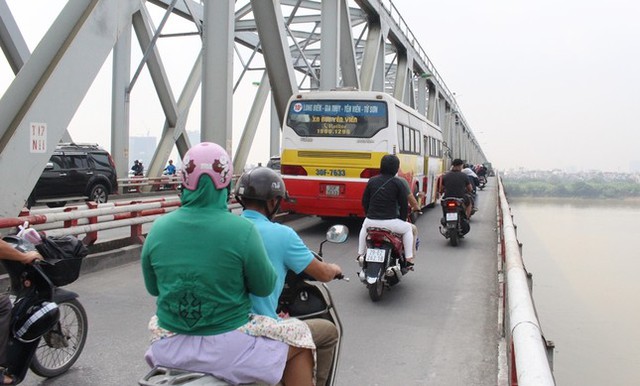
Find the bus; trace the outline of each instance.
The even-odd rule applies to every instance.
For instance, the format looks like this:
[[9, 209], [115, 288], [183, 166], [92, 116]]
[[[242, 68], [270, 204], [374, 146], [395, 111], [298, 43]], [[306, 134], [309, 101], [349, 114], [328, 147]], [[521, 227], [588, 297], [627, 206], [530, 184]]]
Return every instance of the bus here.
[[290, 197], [290, 201], [282, 203], [282, 211], [325, 217], [364, 217], [365, 213], [361, 203], [362, 195], [369, 178], [379, 174], [380, 159], [387, 154], [396, 154], [400, 160], [399, 177], [406, 179], [413, 193], [418, 195], [421, 207], [430, 206], [437, 200], [435, 180], [443, 171], [443, 146], [441, 130], [416, 111], [385, 93], [364, 91], [316, 91], [294, 95], [289, 102], [282, 131], [281, 156], [281, 174]]

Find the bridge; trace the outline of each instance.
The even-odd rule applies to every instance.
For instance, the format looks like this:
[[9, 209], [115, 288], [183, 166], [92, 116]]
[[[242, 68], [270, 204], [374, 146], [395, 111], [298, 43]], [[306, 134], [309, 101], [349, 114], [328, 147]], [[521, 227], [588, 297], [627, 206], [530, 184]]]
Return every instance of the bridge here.
[[[162, 134], [147, 171], [150, 177], [159, 176], [174, 147], [182, 157], [191, 144], [186, 132], [190, 112], [200, 111], [200, 140], [221, 143], [233, 157], [234, 170], [242, 170], [252, 149], [262, 144], [258, 136], [268, 137], [268, 155], [279, 155], [280, 133], [288, 99], [298, 92], [314, 90], [352, 89], [385, 92], [418, 111], [441, 128], [448, 158], [462, 158], [476, 164], [488, 161], [452, 93], [391, 1], [369, 0], [324, 0], [261, 0], [220, 2], [184, 0], [69, 0], [32, 53], [23, 38], [24, 30], [12, 15], [9, 0], [0, 0], [0, 45], [15, 76], [0, 100], [0, 180], [21, 182], [2, 184], [1, 218], [17, 217], [58, 142], [73, 142], [69, 126], [108, 57], [112, 58], [110, 128], [99, 125], [84, 130], [109, 130], [110, 148], [120, 178], [127, 176], [131, 118], [145, 114], [144, 107], [152, 97], [162, 110]], [[440, 255], [438, 264], [446, 265], [445, 254], [462, 261], [474, 259], [477, 250], [489, 267], [481, 278], [474, 267], [462, 265], [440, 276], [468, 286], [477, 284], [483, 288], [486, 303], [471, 308], [464, 300], [473, 288], [458, 289], [458, 297], [445, 292], [449, 282], [420, 281], [418, 272], [414, 277], [416, 293], [425, 290], [433, 303], [428, 309], [446, 310], [422, 331], [420, 320], [409, 318], [410, 331], [421, 331], [423, 345], [412, 348], [409, 357], [423, 360], [408, 362], [422, 370], [408, 373], [389, 370], [379, 382], [372, 379], [341, 378], [339, 384], [553, 384], [542, 338], [536, 317], [510, 312], [511, 307], [497, 307], [514, 297], [498, 295], [519, 282], [506, 279], [511, 269], [496, 268], [496, 256], [519, 255], [509, 230], [508, 205], [500, 205], [497, 180], [487, 192], [482, 222], [473, 232], [479, 239], [464, 240], [469, 249], [444, 250], [425, 259]], [[367, 363], [383, 368], [382, 357], [363, 359], [354, 350], [340, 366], [365, 376]], [[160, 50], [177, 38], [183, 44], [197, 42], [196, 54], [191, 58]], [[428, 247], [443, 241], [433, 237], [438, 210], [432, 210], [424, 217], [431, 220], [421, 254], [430, 255]], [[474, 331], [473, 315], [463, 313], [471, 309], [483, 315], [477, 317], [487, 322], [496, 316], [496, 325]], [[496, 235], [495, 207], [502, 207], [499, 218], [505, 220], [507, 232]], [[384, 335], [384, 340], [410, 343], [405, 332], [392, 332]], [[399, 286], [416, 309], [424, 301], [410, 297], [411, 280]], [[154, 90], [141, 93], [140, 79], [147, 71]], [[252, 100], [243, 123], [234, 122], [247, 100]], [[349, 266], [351, 253], [344, 249], [340, 265]], [[459, 381], [455, 378], [463, 367], [475, 368]], [[387, 305], [387, 312], [395, 312], [399, 299]], [[369, 350], [362, 341], [351, 342], [362, 351]], [[483, 353], [479, 358], [473, 348], [456, 347], [473, 344]], [[243, 127], [238, 140], [233, 133], [233, 126]], [[247, 98], [247, 83], [258, 88]], [[515, 320], [517, 325], [504, 327], [502, 320]], [[419, 311], [422, 317], [436, 316], [426, 309]], [[516, 259], [512, 271], [524, 271]], [[524, 326], [524, 346], [518, 337]], [[439, 346], [429, 346], [436, 339], [442, 339]], [[140, 50], [131, 43], [135, 34]], [[267, 123], [260, 119], [268, 109]], [[449, 330], [449, 334], [440, 336], [440, 329]], [[176, 83], [183, 87], [176, 93]], [[471, 248], [475, 242], [481, 249]]]

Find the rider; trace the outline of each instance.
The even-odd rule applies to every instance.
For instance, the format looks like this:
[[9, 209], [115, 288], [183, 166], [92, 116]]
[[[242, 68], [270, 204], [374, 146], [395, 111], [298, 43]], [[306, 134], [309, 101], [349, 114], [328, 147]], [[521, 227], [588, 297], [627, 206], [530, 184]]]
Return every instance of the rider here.
[[[0, 293], [0, 365], [5, 365], [7, 350], [12, 305], [8, 295], [5, 293]], [[37, 259], [41, 259], [41, 255], [36, 251], [21, 252], [13, 248], [11, 245], [0, 239], [0, 259], [18, 261], [24, 264], [28, 264]], [[0, 370], [0, 385], [9, 385], [14, 384], [14, 378], [5, 367]]]
[[413, 237], [411, 224], [406, 221], [408, 213], [408, 197], [410, 193], [400, 179], [396, 177], [399, 167], [399, 158], [391, 153], [382, 157], [380, 164], [380, 174], [370, 178], [363, 193], [362, 202], [366, 216], [361, 229], [359, 237], [358, 253], [361, 257], [365, 252], [366, 245], [367, 227], [382, 227], [402, 235], [406, 260], [408, 264], [413, 264], [414, 256]]
[[168, 164], [164, 169], [165, 174], [170, 175], [175, 175], [176, 173], [176, 168], [174, 164], [173, 166], [173, 160], [169, 160], [168, 163]]
[[[194, 146], [186, 154], [183, 161], [181, 207], [155, 221], [144, 244], [141, 256], [142, 270], [147, 291], [156, 298], [157, 310], [149, 325], [153, 338], [144, 358], [152, 366], [174, 367], [208, 373], [236, 384], [256, 382], [277, 383], [281, 380], [286, 384], [307, 386], [313, 383], [313, 355], [310, 348], [295, 347], [285, 342], [264, 337], [251, 328], [259, 328], [250, 319], [251, 301], [248, 295], [266, 296], [273, 292], [277, 277], [264, 248], [261, 238], [253, 223], [228, 211], [228, 188], [233, 175], [230, 158], [223, 148], [213, 143], [205, 142]], [[309, 343], [313, 346], [310, 334], [306, 328]]]
[[135, 161], [134, 159], [134, 164], [131, 169], [134, 173], [134, 176], [143, 176], [144, 168], [142, 162], [136, 159]]
[[[287, 226], [271, 221], [278, 209], [282, 200], [287, 197], [284, 181], [275, 171], [266, 167], [257, 167], [241, 175], [235, 187], [235, 196], [244, 209], [242, 216], [252, 221], [261, 235], [270, 260], [274, 267], [278, 277], [274, 291], [267, 297], [251, 296], [253, 311], [257, 314], [278, 318], [276, 312], [279, 298], [284, 286], [287, 271], [291, 270], [297, 274], [304, 272], [319, 281], [328, 282], [342, 274], [341, 268], [335, 264], [322, 262], [316, 258], [293, 229]], [[305, 320], [311, 331], [317, 352], [317, 386], [325, 386], [331, 369], [334, 350], [338, 339], [338, 332], [336, 326], [328, 320], [317, 318]]]
[[440, 187], [440, 193], [443, 194], [443, 198], [454, 197], [463, 199], [464, 203], [465, 213], [468, 220], [471, 216], [471, 212], [472, 208], [470, 196], [473, 188], [469, 179], [466, 174], [462, 172], [464, 162], [460, 159], [454, 159], [452, 162], [452, 166], [451, 171], [447, 172], [442, 178], [442, 183]]

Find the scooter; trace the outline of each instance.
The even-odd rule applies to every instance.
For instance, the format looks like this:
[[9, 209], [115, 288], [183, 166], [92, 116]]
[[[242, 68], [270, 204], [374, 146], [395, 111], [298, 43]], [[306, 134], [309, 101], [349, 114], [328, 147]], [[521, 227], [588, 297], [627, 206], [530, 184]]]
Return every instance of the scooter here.
[[486, 176], [482, 175], [478, 177], [479, 182], [478, 187], [481, 190], [483, 190], [487, 183], [487, 179]]
[[404, 249], [402, 235], [393, 232], [385, 228], [373, 227], [369, 227], [367, 230], [366, 247], [366, 255], [358, 257], [358, 262], [362, 269], [358, 274], [361, 282], [365, 284], [368, 289], [370, 297], [373, 302], [379, 301], [382, 297], [385, 288], [389, 288], [394, 285], [400, 282], [402, 277], [413, 268], [406, 263], [404, 256]]
[[441, 199], [441, 203], [443, 210], [443, 216], [441, 219], [441, 227], [439, 227], [439, 231], [445, 238], [449, 240], [450, 245], [457, 246], [460, 238], [461, 238], [470, 231], [469, 219], [466, 218], [464, 207], [464, 200], [459, 198], [450, 197]]
[[[11, 286], [10, 298], [13, 302], [11, 330], [9, 336], [7, 358], [7, 368], [17, 384], [22, 382], [29, 368], [37, 375], [48, 378], [55, 377], [64, 373], [74, 364], [81, 354], [87, 338], [88, 326], [87, 316], [84, 308], [78, 300], [78, 294], [58, 287], [73, 283], [79, 276], [82, 258], [88, 253], [85, 246], [73, 236], [45, 239], [43, 244], [36, 246], [21, 237], [7, 236], [2, 239], [24, 253], [37, 249], [44, 259], [28, 264], [3, 259], [2, 262], [10, 278]], [[46, 319], [25, 318], [32, 315], [34, 307], [40, 307], [41, 313], [50, 310]], [[27, 327], [32, 327], [30, 332]]]
[[[285, 286], [279, 300], [279, 306], [277, 312], [287, 313], [290, 317], [295, 317], [302, 320], [314, 318], [323, 318], [334, 323], [338, 332], [338, 340], [334, 353], [331, 370], [326, 385], [335, 385], [342, 335], [342, 326], [329, 290], [326, 284], [317, 282], [311, 277], [303, 273], [297, 275], [293, 272], [289, 271], [285, 280]], [[175, 368], [154, 367], [145, 377], [139, 381], [139, 385], [144, 386], [174, 385], [195, 386], [226, 386], [230, 384], [210, 374], [189, 371]], [[348, 228], [343, 225], [334, 225], [326, 232], [326, 239], [320, 244], [319, 251], [313, 255], [322, 261], [322, 247], [325, 242], [342, 243], [348, 239]], [[264, 386], [260, 383], [255, 383], [250, 386]], [[348, 281], [349, 279], [341, 276], [335, 279], [343, 279]]]

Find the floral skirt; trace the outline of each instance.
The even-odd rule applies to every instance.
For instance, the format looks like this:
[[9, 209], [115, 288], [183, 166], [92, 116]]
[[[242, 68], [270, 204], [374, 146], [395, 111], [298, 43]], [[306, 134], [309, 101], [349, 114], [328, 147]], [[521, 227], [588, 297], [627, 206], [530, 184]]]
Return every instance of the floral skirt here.
[[[277, 320], [266, 316], [251, 314], [249, 322], [235, 330], [227, 333], [205, 337], [176, 334], [159, 326], [157, 316], [152, 317], [148, 326], [151, 333], [151, 346], [145, 356], [150, 366], [159, 365], [209, 373], [234, 383], [266, 382], [274, 384], [281, 379], [288, 352], [288, 346], [311, 349], [315, 360], [315, 346], [308, 325], [295, 318], [281, 319]], [[219, 363], [229, 360], [227, 345], [242, 345], [244, 341], [250, 337], [258, 340], [254, 342], [257, 350], [245, 353], [253, 358], [240, 358], [231, 363]], [[283, 357], [281, 347], [285, 348]], [[247, 337], [238, 336], [238, 332]], [[241, 371], [240, 375], [233, 372]], [[275, 376], [277, 381], [273, 382]], [[255, 367], [250, 363], [255, 363]]]

